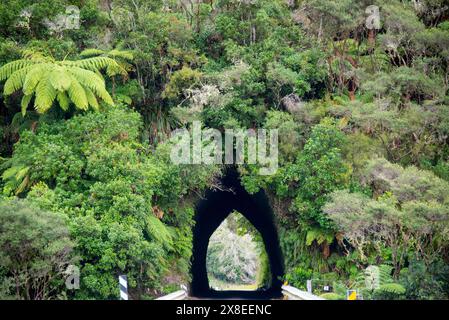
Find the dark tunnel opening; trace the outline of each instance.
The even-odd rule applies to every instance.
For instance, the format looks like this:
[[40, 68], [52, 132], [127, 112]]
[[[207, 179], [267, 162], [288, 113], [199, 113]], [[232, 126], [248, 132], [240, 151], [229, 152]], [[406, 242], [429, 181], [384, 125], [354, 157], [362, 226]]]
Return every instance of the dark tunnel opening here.
[[[283, 259], [273, 213], [266, 194], [262, 190], [252, 196], [244, 189], [239, 180], [239, 174], [235, 168], [229, 168], [221, 181], [224, 190], [208, 190], [204, 198], [196, 205], [195, 224], [193, 231], [193, 243], [191, 271], [192, 279], [190, 291], [191, 296], [199, 297], [224, 299], [228, 298], [259, 299], [269, 299], [281, 296], [282, 279], [284, 272]], [[271, 275], [271, 286], [253, 291], [216, 291], [210, 288], [206, 264], [207, 250], [210, 237], [233, 210], [240, 212], [255, 228], [261, 234], [269, 260]]]

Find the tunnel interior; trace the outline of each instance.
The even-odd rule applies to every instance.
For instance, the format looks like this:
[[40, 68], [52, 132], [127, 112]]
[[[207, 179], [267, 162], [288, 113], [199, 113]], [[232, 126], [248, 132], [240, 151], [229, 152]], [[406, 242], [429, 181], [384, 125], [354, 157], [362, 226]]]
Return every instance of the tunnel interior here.
[[[263, 190], [251, 195], [241, 185], [238, 172], [235, 168], [228, 168], [221, 180], [222, 190], [208, 190], [203, 198], [197, 203], [195, 215], [195, 225], [193, 231], [193, 243], [191, 267], [192, 280], [190, 290], [191, 296], [206, 298], [217, 298], [221, 299], [232, 298], [263, 299], [269, 299], [281, 296], [282, 279], [284, 272], [283, 259], [273, 213], [267, 197]], [[261, 234], [269, 260], [271, 275], [271, 285], [267, 288], [263, 288], [253, 291], [216, 291], [210, 288], [207, 272], [206, 262], [207, 252], [210, 237], [225, 219], [234, 210], [242, 214], [257, 230]]]

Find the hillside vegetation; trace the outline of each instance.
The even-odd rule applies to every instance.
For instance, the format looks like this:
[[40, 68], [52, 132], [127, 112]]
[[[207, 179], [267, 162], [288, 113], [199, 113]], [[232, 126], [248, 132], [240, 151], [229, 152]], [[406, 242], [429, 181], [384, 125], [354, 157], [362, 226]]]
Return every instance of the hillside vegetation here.
[[[130, 299], [151, 299], [179, 288], [179, 283], [189, 283], [195, 203], [208, 188], [220, 188], [219, 178], [226, 166], [218, 165], [177, 165], [170, 161], [171, 131], [181, 128], [191, 129], [194, 119], [209, 129], [279, 129], [279, 167], [274, 175], [259, 175], [260, 164], [238, 164], [242, 184], [250, 194], [265, 190], [273, 207], [286, 269], [285, 281], [304, 290], [308, 278], [335, 289], [330, 298], [343, 299], [347, 288], [357, 288], [366, 299], [449, 299], [449, 10], [447, 0], [42, 0], [9, 0], [0, 4], [0, 299], [118, 299], [118, 276], [128, 274]], [[67, 266], [80, 267], [80, 289], [72, 290], [65, 286]], [[373, 18], [372, 4], [378, 8], [379, 25], [369, 27]], [[79, 21], [72, 11], [65, 12], [68, 5], [79, 7]]]

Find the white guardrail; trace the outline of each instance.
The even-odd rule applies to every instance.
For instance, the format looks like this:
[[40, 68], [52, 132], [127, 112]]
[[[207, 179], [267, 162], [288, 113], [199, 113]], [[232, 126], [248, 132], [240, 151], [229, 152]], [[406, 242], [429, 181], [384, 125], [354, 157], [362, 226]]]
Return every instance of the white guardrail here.
[[186, 299], [188, 295], [186, 290], [182, 289], [182, 290], [177, 291], [161, 297], [160, 297], [155, 300], [182, 300]]
[[[287, 285], [282, 285], [282, 292], [286, 300], [326, 300], [326, 299], [298, 289], [294, 287]], [[177, 291], [161, 297], [160, 297], [155, 300], [184, 300], [189, 296], [186, 289], [181, 290]]]
[[287, 300], [327, 300], [323, 298], [312, 294], [308, 292], [300, 290], [294, 287], [287, 285], [283, 285], [282, 288], [282, 292], [284, 296]]

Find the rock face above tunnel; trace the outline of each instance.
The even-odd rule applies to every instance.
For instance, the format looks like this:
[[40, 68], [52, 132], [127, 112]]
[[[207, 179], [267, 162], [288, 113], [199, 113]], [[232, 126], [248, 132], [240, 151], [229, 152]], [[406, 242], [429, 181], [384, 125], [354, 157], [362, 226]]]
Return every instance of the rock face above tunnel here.
[[[192, 278], [191, 291], [191, 296], [217, 298], [236, 298], [267, 299], [281, 295], [282, 278], [284, 274], [283, 259], [273, 213], [267, 197], [263, 190], [253, 195], [248, 193], [241, 184], [239, 174], [235, 168], [229, 168], [221, 180], [224, 190], [207, 190], [204, 199], [200, 200], [196, 207], [195, 220], [195, 226], [193, 232], [193, 245], [191, 271]], [[257, 230], [262, 236], [270, 263], [271, 277], [271, 287], [254, 291], [222, 291], [218, 292], [210, 289], [208, 280], [206, 264], [207, 250], [210, 237], [233, 210], [240, 212]]]

